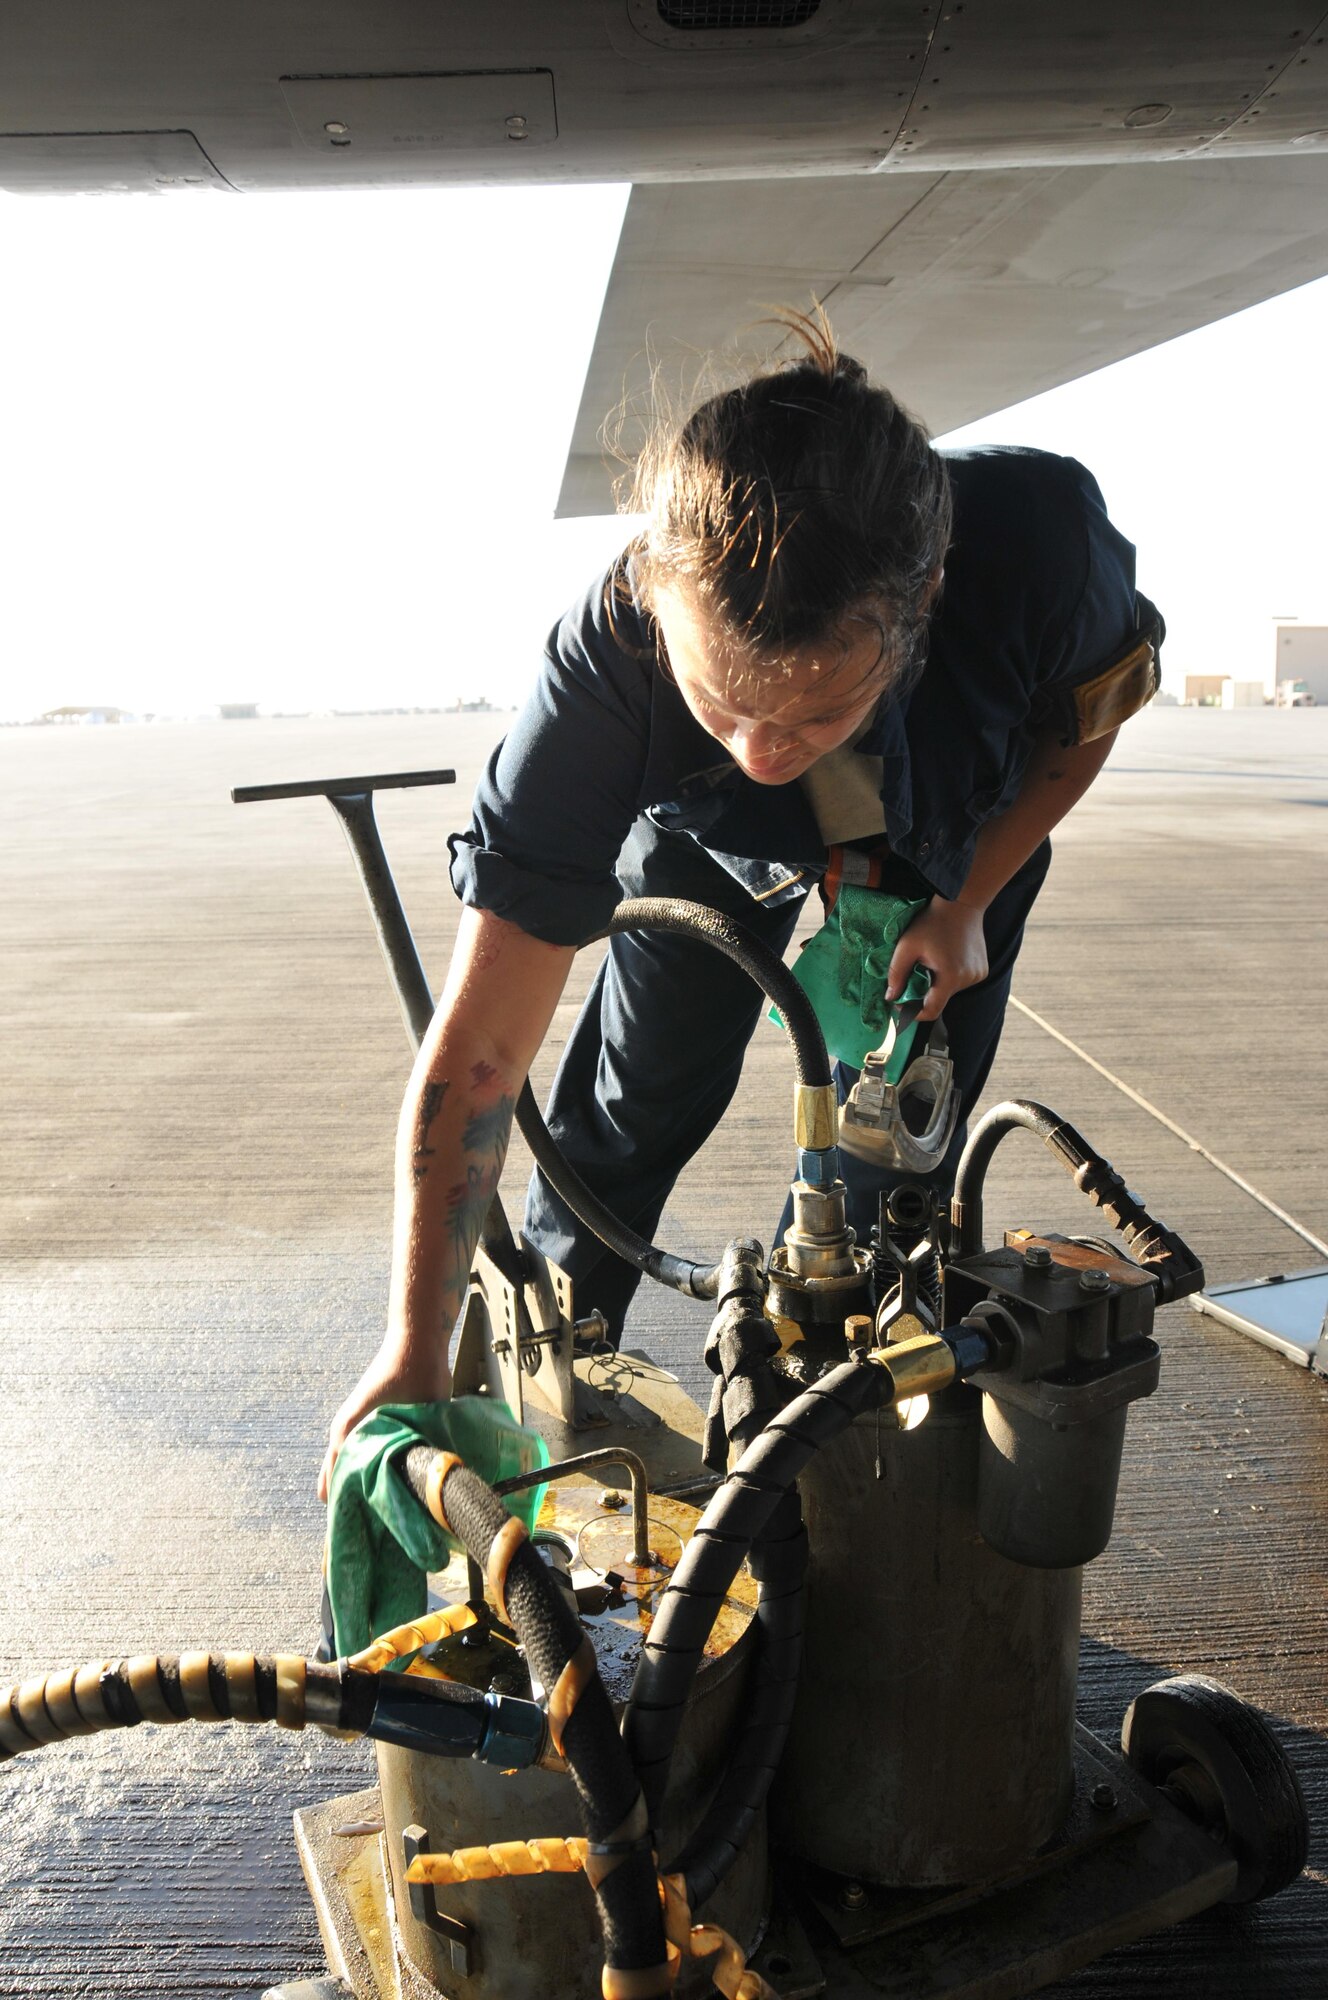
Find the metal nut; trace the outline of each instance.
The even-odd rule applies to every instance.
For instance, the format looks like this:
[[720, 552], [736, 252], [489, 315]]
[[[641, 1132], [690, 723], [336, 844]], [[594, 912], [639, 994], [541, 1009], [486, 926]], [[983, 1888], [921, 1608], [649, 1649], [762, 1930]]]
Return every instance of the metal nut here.
[[1031, 1245], [1024, 1251], [1022, 1260], [1025, 1270], [1042, 1272], [1050, 1269], [1053, 1262], [1051, 1250], [1046, 1245]]
[[1090, 1796], [1090, 1804], [1096, 1811], [1107, 1812], [1114, 1811], [1118, 1803], [1117, 1794], [1111, 1785], [1105, 1782], [1100, 1782], [1093, 1787]]
[[862, 1884], [850, 1881], [844, 1884], [839, 1897], [841, 1907], [847, 1910], [857, 1910], [862, 1908], [867, 1900], [867, 1892]]
[[614, 1511], [622, 1510], [626, 1504], [626, 1496], [620, 1491], [610, 1488], [600, 1490], [599, 1503], [601, 1507]]
[[1110, 1289], [1111, 1279], [1108, 1273], [1101, 1269], [1088, 1269], [1080, 1273], [1079, 1288], [1087, 1293], [1101, 1293]]

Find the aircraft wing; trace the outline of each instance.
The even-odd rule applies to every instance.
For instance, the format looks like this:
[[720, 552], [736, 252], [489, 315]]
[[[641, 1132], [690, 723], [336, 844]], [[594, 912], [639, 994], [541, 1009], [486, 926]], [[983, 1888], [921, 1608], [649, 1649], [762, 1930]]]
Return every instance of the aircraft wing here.
[[[638, 445], [653, 372], [665, 397], [686, 403], [707, 358], [774, 351], [780, 336], [759, 322], [769, 306], [824, 301], [839, 339], [938, 434], [1328, 273], [1328, 156], [1290, 153], [1275, 157], [969, 171], [637, 186], [630, 198], [586, 379], [557, 510], [562, 517], [610, 511], [613, 477]], [[607, 454], [601, 436], [607, 417], [615, 445]]]

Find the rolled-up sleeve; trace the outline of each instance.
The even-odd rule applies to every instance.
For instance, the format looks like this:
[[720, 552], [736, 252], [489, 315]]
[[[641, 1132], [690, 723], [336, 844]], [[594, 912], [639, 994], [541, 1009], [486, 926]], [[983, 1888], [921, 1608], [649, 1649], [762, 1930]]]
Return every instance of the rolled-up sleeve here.
[[532, 936], [554, 944], [577, 945], [603, 929], [621, 895], [613, 869], [638, 809], [649, 741], [651, 660], [642, 618], [630, 601], [611, 596], [613, 573], [596, 581], [551, 633], [536, 687], [508, 735], [493, 753], [477, 788], [469, 829], [450, 838], [451, 881], [461, 901], [507, 919]]

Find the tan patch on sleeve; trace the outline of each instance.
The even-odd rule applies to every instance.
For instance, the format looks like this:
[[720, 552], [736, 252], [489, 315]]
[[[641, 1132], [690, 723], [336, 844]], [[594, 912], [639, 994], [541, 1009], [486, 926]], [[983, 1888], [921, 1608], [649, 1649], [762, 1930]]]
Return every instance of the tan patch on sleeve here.
[[1073, 689], [1075, 728], [1071, 741], [1077, 745], [1087, 744], [1110, 732], [1142, 709], [1158, 690], [1160, 678], [1155, 648], [1150, 638], [1139, 640], [1123, 658], [1115, 662], [1092, 680]]

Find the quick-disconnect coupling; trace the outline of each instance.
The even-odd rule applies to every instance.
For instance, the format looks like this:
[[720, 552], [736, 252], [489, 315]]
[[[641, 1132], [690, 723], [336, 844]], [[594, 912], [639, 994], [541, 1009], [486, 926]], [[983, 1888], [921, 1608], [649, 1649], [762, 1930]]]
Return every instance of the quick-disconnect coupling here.
[[784, 1238], [788, 1269], [799, 1278], [825, 1278], [846, 1276], [856, 1273], [855, 1236], [847, 1221], [845, 1183], [838, 1179], [827, 1186], [817, 1186], [801, 1180], [794, 1183], [791, 1190], [793, 1216]]
[[866, 1354], [867, 1362], [884, 1370], [890, 1378], [892, 1393], [889, 1401], [897, 1403], [938, 1393], [956, 1380], [958, 1372], [956, 1357], [951, 1345], [939, 1335], [925, 1334], [871, 1349]]

